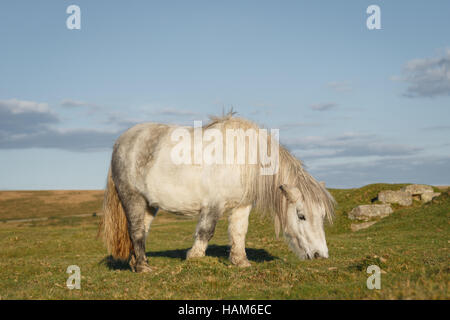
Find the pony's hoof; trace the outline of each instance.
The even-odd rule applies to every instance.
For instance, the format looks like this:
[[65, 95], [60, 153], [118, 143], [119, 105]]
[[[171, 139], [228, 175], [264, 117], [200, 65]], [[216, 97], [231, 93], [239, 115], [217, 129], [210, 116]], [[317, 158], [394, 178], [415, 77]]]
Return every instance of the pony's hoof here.
[[244, 268], [252, 266], [251, 265], [247, 258], [243, 259], [235, 259], [231, 258], [231, 260], [232, 264], [240, 268]]
[[147, 264], [141, 264], [136, 266], [135, 271], [137, 273], [149, 273], [153, 271], [151, 267]]
[[243, 261], [237, 264], [236, 266], [242, 268], [243, 268], [251, 267], [251, 265], [249, 261], [248, 260], [244, 260], [246, 261]]
[[189, 249], [186, 255], [186, 259], [198, 258], [203, 257], [205, 256], [205, 252], [203, 252], [195, 250], [190, 249], [190, 251]]

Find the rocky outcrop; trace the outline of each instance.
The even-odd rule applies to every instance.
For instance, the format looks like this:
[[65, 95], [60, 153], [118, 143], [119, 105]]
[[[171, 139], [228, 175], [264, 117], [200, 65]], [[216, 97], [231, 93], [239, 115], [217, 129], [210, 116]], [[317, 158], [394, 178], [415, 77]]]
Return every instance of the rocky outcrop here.
[[421, 195], [421, 201], [424, 203], [430, 202], [432, 199], [442, 194], [438, 192], [426, 192]]
[[348, 213], [348, 217], [353, 220], [358, 220], [367, 221], [378, 218], [383, 218], [391, 214], [393, 211], [389, 204], [373, 204], [371, 205], [360, 205], [352, 210]]
[[378, 200], [382, 202], [383, 203], [389, 203], [391, 204], [396, 203], [402, 206], [408, 206], [412, 204], [412, 195], [410, 192], [399, 190], [400, 191], [385, 190], [378, 193]]
[[401, 189], [402, 191], [409, 192], [412, 196], [420, 195], [427, 192], [434, 192], [433, 188], [431, 186], [418, 184], [413, 184], [406, 186]]
[[441, 193], [435, 193], [433, 187], [426, 185], [417, 184], [413, 184], [404, 187], [400, 190], [410, 193], [413, 199], [419, 200], [425, 203], [430, 201], [435, 197], [440, 195]]
[[393, 211], [390, 204], [398, 204], [402, 206], [409, 206], [413, 204], [413, 200], [418, 200], [424, 203], [429, 202], [434, 198], [442, 194], [434, 191], [433, 187], [426, 185], [412, 184], [401, 188], [403, 189], [395, 191], [393, 190], [384, 190], [379, 192], [377, 197], [372, 199], [372, 203], [377, 200], [384, 204], [360, 205], [353, 209], [348, 213], [348, 217], [353, 220], [366, 221], [362, 223], [352, 223], [350, 227], [352, 231], [356, 231], [367, 228], [376, 223], [380, 219], [390, 215]]

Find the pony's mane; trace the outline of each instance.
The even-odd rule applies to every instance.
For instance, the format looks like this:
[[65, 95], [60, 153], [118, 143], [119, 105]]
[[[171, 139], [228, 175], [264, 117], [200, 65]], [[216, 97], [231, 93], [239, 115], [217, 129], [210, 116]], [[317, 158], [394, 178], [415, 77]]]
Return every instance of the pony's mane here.
[[226, 113], [227, 114], [223, 113], [222, 116], [209, 115], [209, 119], [210, 121], [205, 125], [202, 127], [205, 129], [209, 128], [218, 124], [226, 122], [230, 123], [231, 121], [236, 122], [246, 123], [250, 123], [250, 121], [241, 118], [235, 117], [233, 116], [238, 112], [233, 111], [233, 109], [232, 109]]
[[[285, 228], [287, 220], [287, 199], [281, 194], [280, 185], [285, 184], [297, 187], [302, 195], [304, 204], [308, 210], [312, 210], [315, 213], [320, 212], [324, 212], [329, 222], [332, 223], [334, 212], [335, 200], [327, 190], [304, 169], [302, 162], [295, 157], [283, 146], [279, 144], [279, 169], [277, 173], [273, 175], [260, 175], [260, 165], [248, 164], [240, 165], [241, 171], [242, 183], [245, 191], [241, 202], [251, 202], [259, 211], [271, 213], [275, 221], [275, 228], [277, 233]], [[219, 117], [215, 116], [210, 117], [210, 122], [204, 126], [205, 129], [213, 127], [219, 129], [223, 132], [227, 129], [235, 129], [237, 128], [245, 130], [252, 128], [259, 131], [259, 126], [248, 120], [234, 116], [235, 112], [232, 111]], [[268, 134], [268, 144], [272, 144], [270, 134]]]

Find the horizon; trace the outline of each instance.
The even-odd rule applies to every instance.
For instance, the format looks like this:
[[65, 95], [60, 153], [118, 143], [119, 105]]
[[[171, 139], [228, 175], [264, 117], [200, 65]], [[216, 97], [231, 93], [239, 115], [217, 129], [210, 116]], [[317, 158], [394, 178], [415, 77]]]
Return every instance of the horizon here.
[[[48, 1], [41, 3], [20, 0], [0, 4], [0, 38], [5, 49], [0, 52], [0, 112], [0, 191], [64, 190], [101, 190], [105, 188], [113, 142], [127, 128], [140, 122], [157, 122], [192, 126], [195, 121], [206, 121], [209, 114], [217, 115], [233, 106], [243, 117], [269, 129], [279, 129], [281, 143], [305, 164], [306, 169], [317, 181], [325, 181], [327, 188], [348, 189], [375, 183], [414, 183], [441, 186], [450, 185], [450, 107], [450, 19], [450, 2], [366, 1], [327, 2], [287, 1], [282, 4], [269, 1], [227, 2], [194, 1], [113, 3], [105, 1]], [[81, 29], [68, 29], [66, 23], [70, 15], [66, 11], [70, 5], [78, 5], [81, 11]], [[367, 8], [375, 4], [381, 8], [381, 29], [369, 30]]]

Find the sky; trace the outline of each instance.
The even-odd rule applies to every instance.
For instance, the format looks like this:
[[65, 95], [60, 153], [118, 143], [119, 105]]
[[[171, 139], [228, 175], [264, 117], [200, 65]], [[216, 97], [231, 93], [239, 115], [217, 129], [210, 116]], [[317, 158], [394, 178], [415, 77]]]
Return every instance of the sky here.
[[[378, 0], [322, 1], [202, 1], [198, 0], [182, 1], [28, 1], [17, 0], [0, 2], [0, 190], [81, 189], [104, 189], [113, 144], [119, 135], [134, 124], [147, 121], [191, 125], [197, 120], [207, 121], [209, 115], [218, 115], [232, 107], [238, 114], [268, 128], [279, 128], [281, 142], [299, 159], [316, 179], [336, 188], [351, 188], [373, 183], [421, 183], [439, 185], [450, 185], [450, 2], [445, 0], [425, 1], [382, 1]], [[366, 24], [368, 6], [374, 4], [380, 7], [381, 29], [369, 30]], [[80, 29], [68, 29], [66, 8], [72, 5], [80, 6]]]

